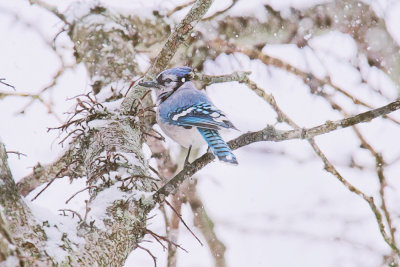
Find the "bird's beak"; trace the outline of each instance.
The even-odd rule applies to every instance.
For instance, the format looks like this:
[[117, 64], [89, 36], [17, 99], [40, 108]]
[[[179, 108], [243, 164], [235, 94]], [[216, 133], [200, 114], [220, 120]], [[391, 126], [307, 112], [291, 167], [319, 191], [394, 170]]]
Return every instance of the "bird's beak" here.
[[140, 81], [139, 84], [141, 86], [150, 88], [154, 88], [158, 89], [160, 88], [158, 82], [153, 80], [151, 81]]

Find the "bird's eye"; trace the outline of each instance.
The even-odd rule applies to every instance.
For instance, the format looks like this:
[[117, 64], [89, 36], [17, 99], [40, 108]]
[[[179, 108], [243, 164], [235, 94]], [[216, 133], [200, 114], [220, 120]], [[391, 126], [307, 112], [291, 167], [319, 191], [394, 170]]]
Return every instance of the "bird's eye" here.
[[164, 80], [165, 85], [166, 84], [172, 82], [172, 79], [168, 78]]

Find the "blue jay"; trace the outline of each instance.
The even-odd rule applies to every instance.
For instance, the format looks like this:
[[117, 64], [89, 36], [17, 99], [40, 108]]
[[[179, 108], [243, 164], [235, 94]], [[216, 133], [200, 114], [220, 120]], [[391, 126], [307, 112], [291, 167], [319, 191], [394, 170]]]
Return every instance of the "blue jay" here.
[[164, 133], [182, 146], [189, 149], [185, 162], [187, 165], [191, 147], [199, 147], [207, 143], [212, 152], [221, 161], [233, 164], [238, 164], [235, 156], [227, 144], [221, 137], [218, 131], [222, 128], [232, 128], [237, 130], [235, 126], [228, 120], [224, 113], [215, 107], [204, 92], [197, 90], [191, 80], [191, 67], [176, 67], [161, 72], [154, 81], [143, 81], [138, 84], [142, 86], [156, 89], [157, 103], [158, 108], [156, 116], [157, 121]]

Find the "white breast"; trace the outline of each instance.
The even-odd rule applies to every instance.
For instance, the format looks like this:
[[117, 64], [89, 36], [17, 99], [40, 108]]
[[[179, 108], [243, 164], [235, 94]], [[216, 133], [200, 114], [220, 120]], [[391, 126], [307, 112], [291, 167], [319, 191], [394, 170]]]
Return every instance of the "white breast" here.
[[160, 123], [160, 117], [157, 111], [157, 121], [164, 133], [169, 137], [182, 146], [186, 148], [188, 148], [191, 144], [193, 148], [198, 147], [200, 147], [206, 144], [206, 142], [203, 138], [195, 126], [189, 129], [186, 129], [182, 127], [167, 123]]

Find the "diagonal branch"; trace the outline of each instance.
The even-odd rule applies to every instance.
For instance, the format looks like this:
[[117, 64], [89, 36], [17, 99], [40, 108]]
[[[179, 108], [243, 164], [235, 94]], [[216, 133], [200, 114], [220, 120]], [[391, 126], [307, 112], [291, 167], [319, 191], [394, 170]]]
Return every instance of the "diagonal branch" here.
[[166, 68], [166, 67], [173, 57], [180, 46], [187, 38], [193, 30], [195, 25], [200, 21], [211, 5], [213, 1], [211, 0], [197, 0], [194, 4], [191, 9], [182, 21], [178, 24], [173, 33], [169, 36], [167, 41], [158, 55], [155, 60], [147, 75], [151, 77], [155, 75], [161, 71]]
[[12, 85], [3, 81], [5, 81], [5, 78], [0, 78], [0, 83], [5, 85], [6, 86], [7, 86], [14, 89], [15, 91], [15, 86]]

